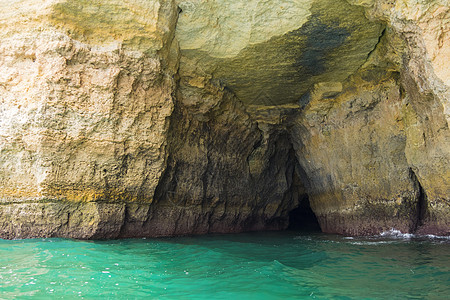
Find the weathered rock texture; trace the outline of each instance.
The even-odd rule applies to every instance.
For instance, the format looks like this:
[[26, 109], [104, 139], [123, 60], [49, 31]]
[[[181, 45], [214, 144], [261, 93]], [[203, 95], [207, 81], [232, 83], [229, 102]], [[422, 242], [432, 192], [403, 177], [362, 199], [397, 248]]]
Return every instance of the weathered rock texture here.
[[[118, 1], [93, 2], [89, 1], [47, 1], [39, 5], [33, 1], [19, 1], [2, 8], [0, 58], [1, 69], [0, 82], [1, 105], [0, 116], [0, 192], [1, 196], [0, 215], [2, 236], [11, 237], [45, 236], [58, 235], [80, 237], [113, 237], [123, 221], [124, 202], [152, 202], [155, 190], [166, 163], [167, 131], [174, 104], [172, 95], [176, 84], [173, 77], [177, 66], [169, 64], [177, 14], [176, 6], [169, 2], [138, 2], [134, 3]], [[143, 22], [151, 15], [150, 24]]]
[[450, 10], [448, 1], [384, 0], [219, 1], [179, 0], [26, 1], [0, 2], [0, 238], [54, 237], [99, 238], [158, 236], [288, 228], [290, 212], [298, 207], [307, 208], [308, 199], [323, 231], [355, 235], [374, 234], [393, 228], [406, 232], [450, 234], [450, 135], [448, 126], [450, 115], [449, 32]]
[[[329, 98], [321, 96], [323, 88], [319, 83], [310, 93], [310, 102], [295, 120], [293, 134], [299, 161], [308, 175], [308, 192], [315, 212], [324, 231], [352, 234], [370, 234], [394, 228], [407, 232], [449, 234], [450, 220], [449, 198], [450, 192], [450, 139], [448, 127], [449, 117], [448, 113], [449, 93], [448, 86], [432, 71], [439, 68], [443, 60], [448, 60], [448, 46], [442, 40], [438, 46], [426, 35], [433, 35], [443, 40], [448, 35], [449, 7], [442, 3], [434, 2], [423, 4], [406, 1], [380, 1], [372, 4], [367, 11], [374, 18], [385, 19], [387, 27], [376, 48], [362, 67], [344, 82], [344, 88], [341, 93]], [[428, 58], [427, 48], [433, 49], [432, 60]]]
[[201, 71], [221, 80], [226, 86], [230, 87], [244, 104], [267, 105], [272, 104], [266, 99], [271, 99], [276, 105], [296, 102], [315, 82], [341, 81], [354, 72], [361, 66], [377, 42], [383, 28], [381, 22], [370, 22], [365, 18], [363, 8], [351, 5], [344, 1], [322, 0], [318, 1], [252, 1], [243, 7], [237, 7], [233, 1], [225, 5], [220, 1], [207, 2], [219, 6], [211, 13], [203, 1], [181, 1], [180, 6], [183, 10], [177, 30], [183, 55], [181, 69], [190, 68], [191, 64], [184, 61], [193, 61]]

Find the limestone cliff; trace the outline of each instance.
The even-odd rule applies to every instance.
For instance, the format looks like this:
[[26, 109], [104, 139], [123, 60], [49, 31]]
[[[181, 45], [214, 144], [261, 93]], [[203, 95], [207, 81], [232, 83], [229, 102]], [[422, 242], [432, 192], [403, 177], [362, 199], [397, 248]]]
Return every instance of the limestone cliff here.
[[287, 228], [290, 222], [289, 215], [308, 206], [309, 201], [323, 231], [355, 235], [374, 234], [393, 228], [408, 232], [450, 234], [450, 135], [448, 126], [450, 115], [449, 31], [450, 11], [448, 0], [423, 1], [415, 0], [282, 0], [272, 1], [126, 0], [77, 1], [61, 0], [0, 2], [0, 238], [52, 237], [103, 238], [158, 236]]

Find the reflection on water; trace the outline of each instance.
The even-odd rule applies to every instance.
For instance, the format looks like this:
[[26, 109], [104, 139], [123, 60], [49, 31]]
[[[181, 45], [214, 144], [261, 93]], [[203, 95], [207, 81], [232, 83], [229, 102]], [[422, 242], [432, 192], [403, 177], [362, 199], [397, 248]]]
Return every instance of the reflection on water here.
[[81, 241], [57, 239], [49, 239], [14, 241], [0, 241], [0, 298], [4, 299], [26, 296], [31, 296], [43, 299], [78, 296], [86, 298], [94, 298], [100, 296], [129, 299], [147, 297], [166, 299], [192, 298], [199, 299], [241, 299], [245, 298], [256, 299], [308, 298], [317, 299], [447, 299], [450, 294], [450, 242], [449, 238], [404, 236], [391, 232], [380, 237], [366, 238], [353, 238], [321, 234], [302, 234], [298, 232], [280, 232], [276, 233], [256, 233], [142, 240], [98, 241]]

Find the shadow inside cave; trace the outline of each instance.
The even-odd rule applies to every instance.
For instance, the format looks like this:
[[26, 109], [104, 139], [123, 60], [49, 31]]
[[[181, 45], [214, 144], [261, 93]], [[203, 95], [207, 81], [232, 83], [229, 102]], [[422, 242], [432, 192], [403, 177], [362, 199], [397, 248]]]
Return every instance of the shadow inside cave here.
[[299, 201], [299, 206], [291, 211], [289, 214], [289, 225], [287, 230], [291, 230], [307, 232], [322, 232], [318, 221], [315, 215], [310, 206], [308, 195], [302, 195]]

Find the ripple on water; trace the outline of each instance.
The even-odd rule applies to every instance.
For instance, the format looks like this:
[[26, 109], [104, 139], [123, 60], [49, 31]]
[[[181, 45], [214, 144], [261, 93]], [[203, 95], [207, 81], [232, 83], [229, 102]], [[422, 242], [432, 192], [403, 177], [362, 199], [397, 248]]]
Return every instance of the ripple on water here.
[[353, 238], [321, 234], [304, 235], [293, 232], [283, 233], [268, 233], [138, 240], [102, 241], [81, 241], [58, 239], [48, 239], [17, 241], [0, 241], [0, 298], [10, 299], [31, 296], [42, 299], [83, 297], [88, 299], [100, 297], [127, 299], [147, 298], [170, 299], [245, 299], [296, 299], [300, 298], [333, 299], [446, 299], [449, 294], [450, 255], [448, 238], [436, 237], [401, 236], [396, 232], [375, 237]]

